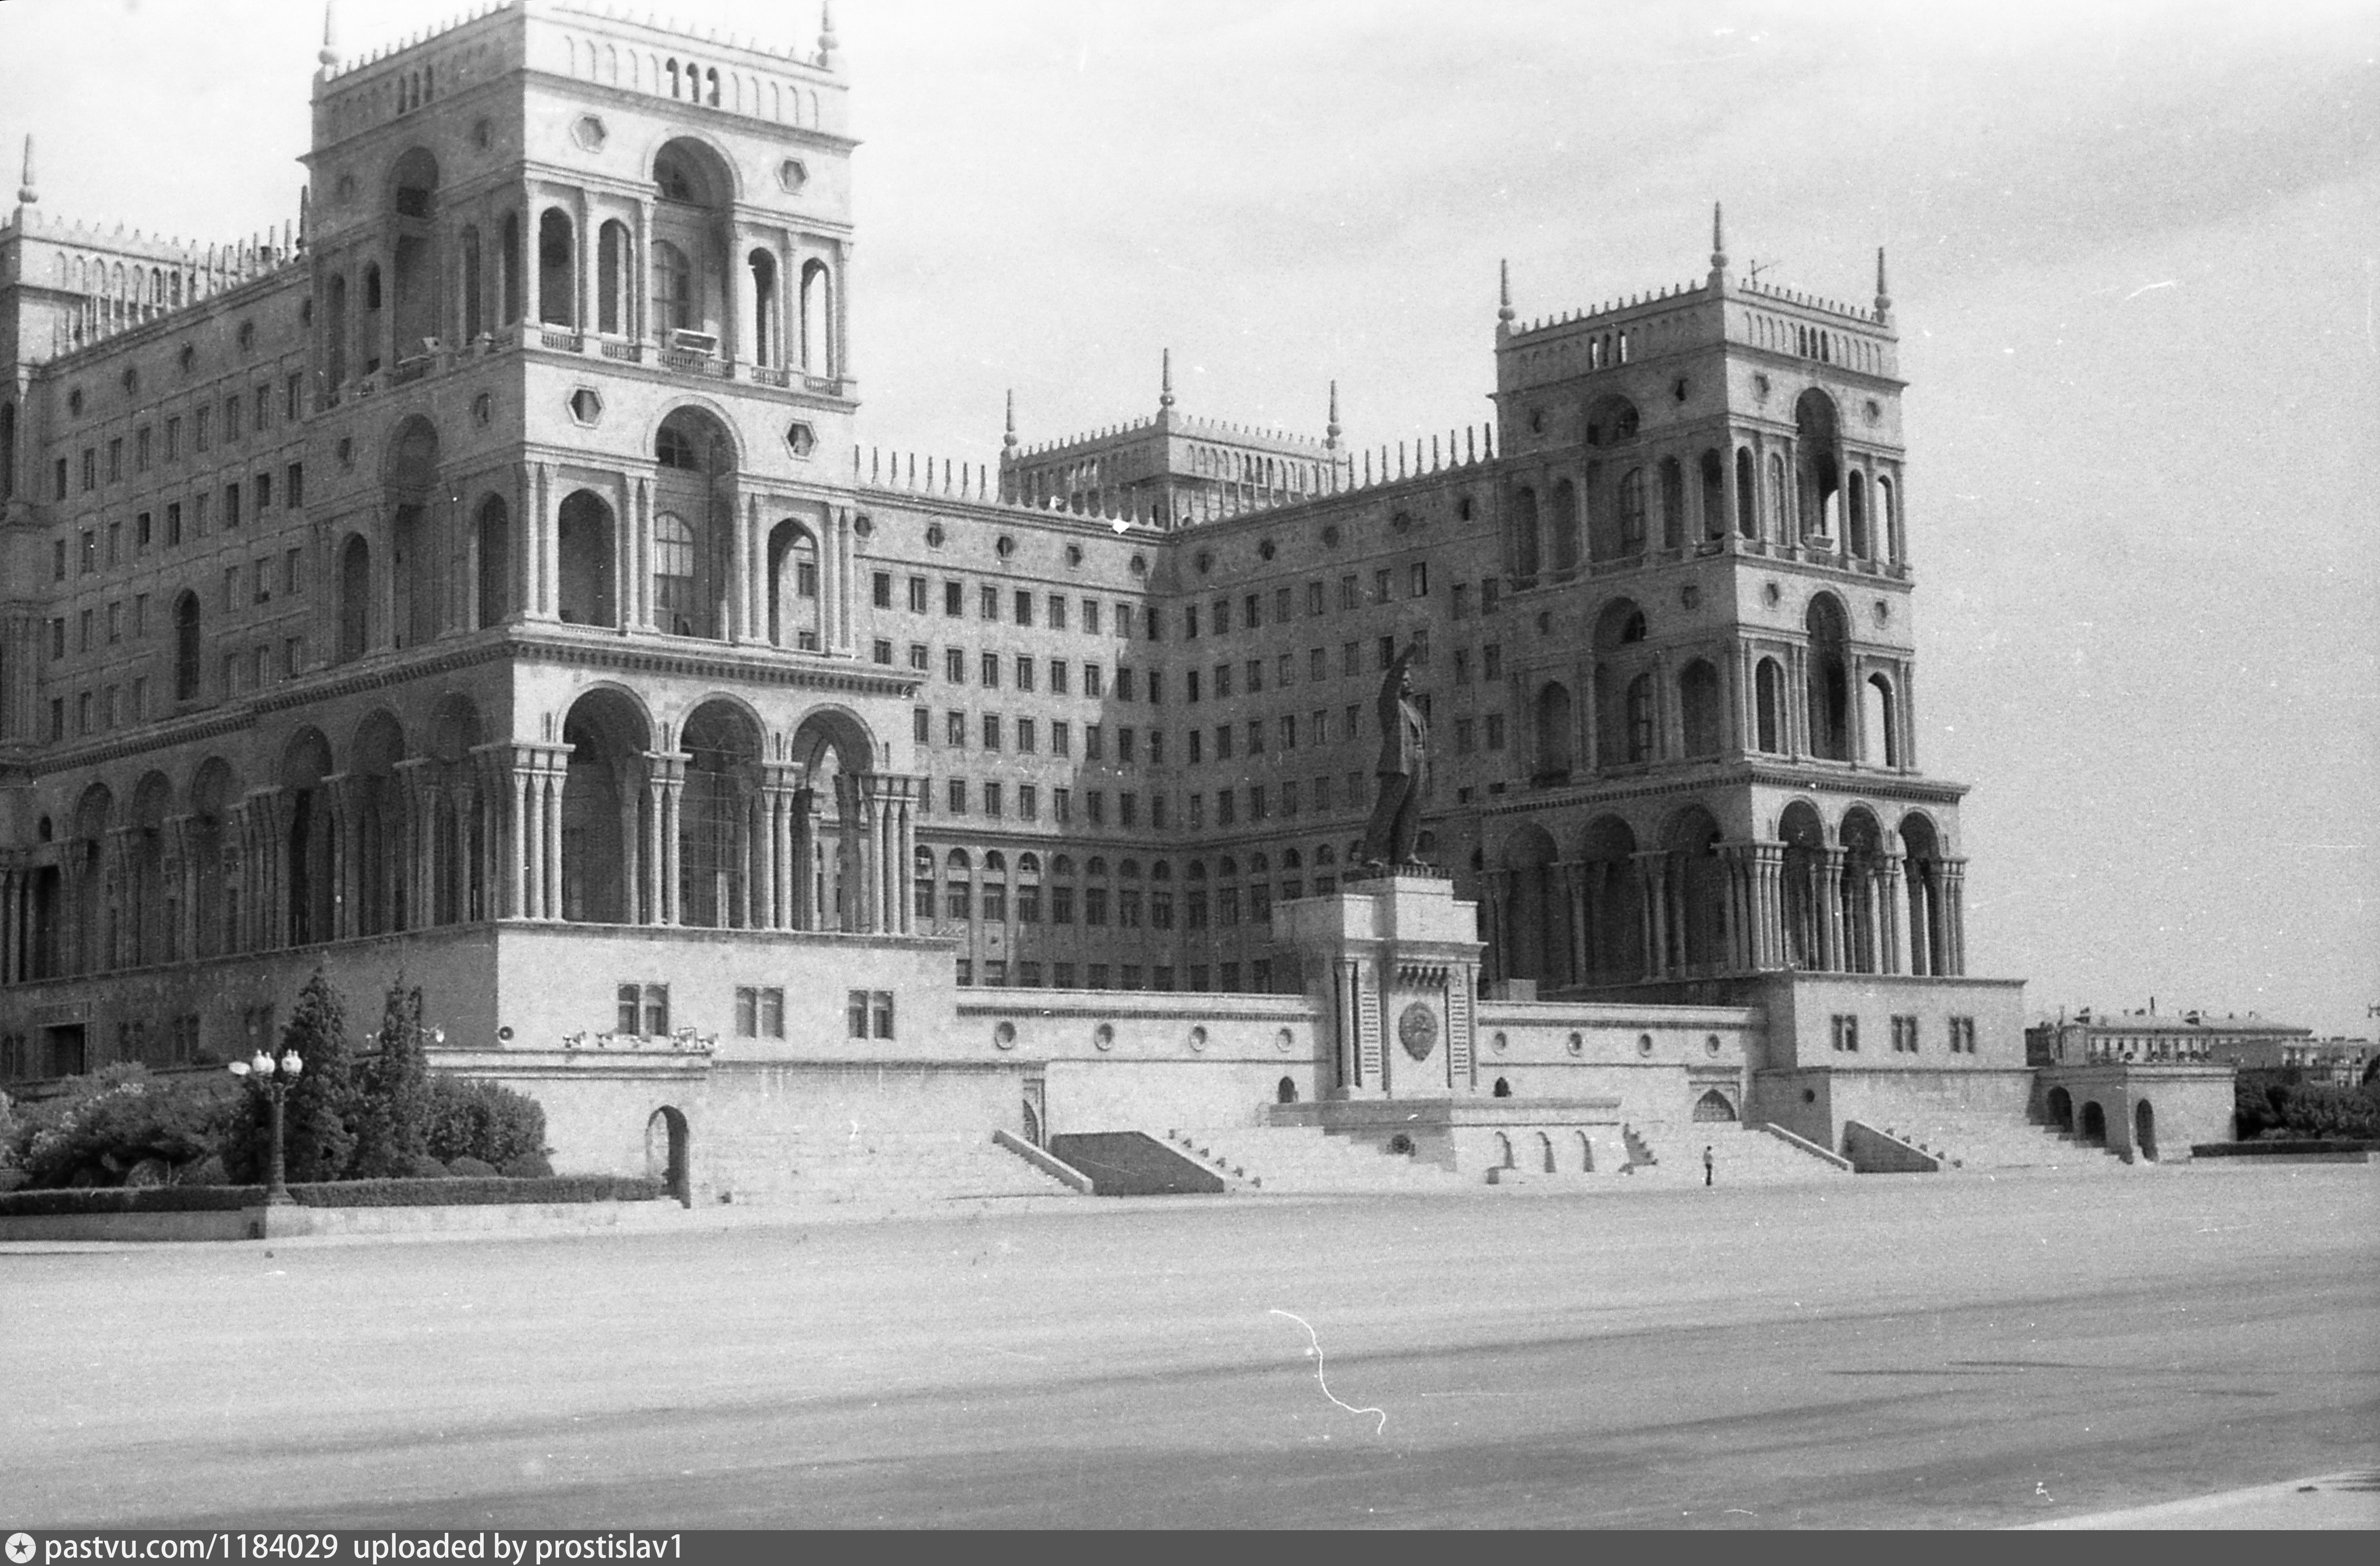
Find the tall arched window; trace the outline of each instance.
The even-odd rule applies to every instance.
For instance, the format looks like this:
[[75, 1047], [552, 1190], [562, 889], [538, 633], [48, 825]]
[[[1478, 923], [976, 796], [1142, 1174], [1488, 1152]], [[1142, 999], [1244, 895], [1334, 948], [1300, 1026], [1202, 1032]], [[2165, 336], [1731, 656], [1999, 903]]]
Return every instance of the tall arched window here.
[[343, 660], [362, 656], [369, 649], [371, 589], [369, 545], [361, 536], [351, 537], [341, 553], [339, 576], [338, 657]]
[[1875, 481], [1875, 522], [1877, 534], [1876, 546], [1878, 554], [1895, 564], [1904, 560], [1904, 544], [1900, 532], [1900, 519], [1896, 507], [1896, 492], [1893, 481], [1888, 476], [1878, 476]]
[[604, 222], [599, 233], [598, 254], [599, 286], [598, 332], [615, 335], [626, 333], [629, 310], [628, 297], [628, 235], [625, 226], [616, 219]]
[[1896, 729], [1896, 713], [1891, 684], [1883, 674], [1871, 675], [1863, 687], [1863, 760], [1867, 765], [1892, 768], [1900, 766], [1899, 738]]
[[1662, 530], [1662, 548], [1672, 549], [1682, 547], [1684, 540], [1685, 491], [1682, 466], [1675, 456], [1662, 458], [1658, 466], [1659, 502]]
[[1560, 576], [1566, 577], [1575, 570], [1579, 561], [1579, 518], [1575, 486], [1566, 478], [1556, 482], [1551, 492], [1548, 525], [1551, 532], [1553, 570]]
[[185, 701], [194, 699], [200, 695], [202, 660], [201, 610], [198, 595], [186, 591], [176, 600], [174, 609], [176, 641], [175, 680], [176, 699]]
[[1717, 450], [1705, 450], [1699, 461], [1700, 497], [1699, 501], [1705, 539], [1712, 540], [1723, 538], [1729, 530], [1726, 511], [1726, 479], [1724, 464]]
[[775, 260], [766, 249], [753, 249], [747, 259], [750, 290], [751, 354], [753, 363], [773, 366], [781, 360], [782, 349], [777, 297], [777, 273]]
[[674, 635], [697, 636], [699, 612], [696, 590], [696, 535], [691, 526], [674, 513], [661, 513], [654, 520], [653, 572], [656, 617], [661, 627]]
[[1523, 486], [1512, 495], [1511, 526], [1512, 573], [1517, 583], [1524, 587], [1534, 585], [1540, 573], [1540, 551], [1537, 501], [1534, 490]]
[[466, 226], [460, 236], [462, 265], [461, 328], [465, 343], [476, 340], [484, 330], [484, 310], [481, 238], [477, 226]]
[[1549, 783], [1567, 780], [1572, 770], [1572, 703], [1569, 688], [1560, 682], [1548, 682], [1539, 692], [1536, 702], [1536, 761], [1532, 781]]
[[577, 324], [576, 292], [577, 274], [575, 234], [570, 217], [558, 209], [549, 209], [540, 216], [539, 227], [539, 261], [540, 319], [543, 323], [568, 326]]
[[1866, 489], [1864, 476], [1855, 470], [1849, 475], [1846, 484], [1847, 548], [1854, 558], [1872, 559], [1866, 502]]
[[1737, 532], [1747, 540], [1760, 537], [1760, 524], [1757, 507], [1755, 467], [1754, 456], [1748, 448], [1738, 448], [1735, 460], [1736, 510]]
[[1646, 540], [1645, 482], [1641, 468], [1632, 468], [1620, 480], [1616, 492], [1616, 506], [1620, 540], [1620, 553], [1623, 558], [1643, 553]]
[[803, 370], [814, 375], [832, 376], [839, 373], [839, 354], [833, 319], [832, 277], [824, 261], [811, 260], [801, 270], [801, 352]]
[[1755, 745], [1760, 751], [1773, 754], [1784, 751], [1784, 698], [1782, 670], [1776, 659], [1763, 658], [1757, 667], [1755, 676]]
[[1813, 598], [1804, 620], [1809, 640], [1808, 667], [1808, 710], [1812, 753], [1823, 759], [1851, 760], [1849, 703], [1852, 698], [1847, 645], [1848, 621], [1839, 601], [1825, 593]]
[[1651, 674], [1639, 674], [1627, 686], [1625, 698], [1626, 759], [1632, 763], [1651, 761], [1655, 755], [1654, 692]]
[[1720, 754], [1723, 734], [1723, 706], [1719, 678], [1716, 668], [1708, 661], [1698, 659], [1690, 663], [1679, 678], [1680, 710], [1684, 754], [1691, 758], [1708, 758]]
[[478, 571], [478, 626], [486, 627], [501, 624], [510, 613], [510, 593], [511, 545], [508, 509], [503, 498], [492, 494], [481, 504], [477, 519]]

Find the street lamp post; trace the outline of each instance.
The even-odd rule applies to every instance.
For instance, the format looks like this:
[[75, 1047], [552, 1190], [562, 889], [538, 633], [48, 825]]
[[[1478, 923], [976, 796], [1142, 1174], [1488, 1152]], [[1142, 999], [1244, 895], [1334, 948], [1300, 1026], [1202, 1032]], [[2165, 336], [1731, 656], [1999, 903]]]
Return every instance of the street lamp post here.
[[266, 1205], [288, 1205], [294, 1200], [286, 1185], [285, 1143], [285, 1105], [286, 1093], [303, 1070], [303, 1061], [293, 1048], [275, 1056], [260, 1048], [250, 1062], [233, 1062], [228, 1069], [235, 1074], [251, 1078], [265, 1091], [269, 1103], [270, 1147]]

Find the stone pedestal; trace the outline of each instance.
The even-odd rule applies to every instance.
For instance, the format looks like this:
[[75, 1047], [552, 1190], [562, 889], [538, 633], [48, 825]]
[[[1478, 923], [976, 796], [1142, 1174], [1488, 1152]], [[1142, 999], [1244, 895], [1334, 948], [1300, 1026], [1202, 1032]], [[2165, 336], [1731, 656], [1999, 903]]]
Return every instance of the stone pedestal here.
[[1271, 915], [1274, 943], [1294, 949], [1329, 1045], [1324, 1090], [1334, 1099], [1443, 1099], [1475, 1091], [1475, 1002], [1481, 953], [1476, 904], [1454, 899], [1451, 880], [1436, 874], [1407, 870], [1348, 883], [1338, 893], [1274, 904]]

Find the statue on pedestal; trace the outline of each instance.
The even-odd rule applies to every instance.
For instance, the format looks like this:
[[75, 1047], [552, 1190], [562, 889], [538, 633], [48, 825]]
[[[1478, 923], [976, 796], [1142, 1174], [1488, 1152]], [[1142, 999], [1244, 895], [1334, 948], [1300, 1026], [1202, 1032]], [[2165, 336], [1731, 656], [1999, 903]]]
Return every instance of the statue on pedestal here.
[[1412, 689], [1411, 664], [1419, 653], [1419, 642], [1408, 644], [1397, 656], [1384, 675], [1378, 698], [1378, 713], [1382, 734], [1381, 747], [1376, 770], [1378, 783], [1375, 804], [1366, 829], [1362, 855], [1366, 866], [1390, 870], [1421, 864], [1416, 856], [1422, 797], [1427, 779], [1427, 722]]

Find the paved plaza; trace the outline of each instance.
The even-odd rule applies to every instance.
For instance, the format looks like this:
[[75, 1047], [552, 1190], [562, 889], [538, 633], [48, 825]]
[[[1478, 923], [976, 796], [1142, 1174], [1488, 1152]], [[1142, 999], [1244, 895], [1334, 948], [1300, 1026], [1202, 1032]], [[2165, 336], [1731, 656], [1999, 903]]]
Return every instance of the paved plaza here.
[[1864, 1178], [1806, 1187], [1294, 1200], [1255, 1197], [994, 1205], [896, 1222], [756, 1222], [690, 1213], [686, 1232], [572, 1238], [8, 1249], [0, 1368], [0, 1525], [973, 1525], [2003, 1526], [2149, 1506], [2380, 1463], [2380, 1172], [2363, 1165]]

